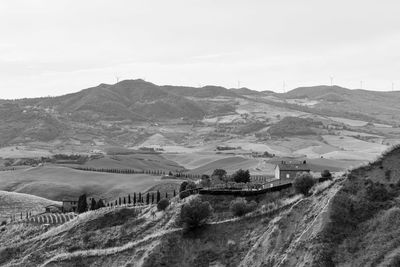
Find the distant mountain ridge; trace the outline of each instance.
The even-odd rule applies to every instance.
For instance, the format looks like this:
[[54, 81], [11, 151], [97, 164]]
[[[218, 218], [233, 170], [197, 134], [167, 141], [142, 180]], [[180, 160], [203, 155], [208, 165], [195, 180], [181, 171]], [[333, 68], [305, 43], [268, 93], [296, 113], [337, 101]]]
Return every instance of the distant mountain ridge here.
[[[49, 97], [13, 100], [0, 100], [0, 145], [5, 145], [9, 143], [16, 143], [38, 141], [46, 142], [60, 138], [66, 139], [84, 135], [86, 141], [91, 139], [95, 136], [108, 139], [118, 135], [125, 135], [124, 140], [129, 140], [134, 134], [138, 140], [146, 135], [130, 132], [125, 128], [142, 122], [151, 123], [179, 121], [188, 123], [201, 122], [203, 118], [236, 114], [239, 103], [238, 99], [242, 99], [244, 103], [260, 102], [288, 110], [293, 110], [325, 116], [332, 116], [395, 124], [400, 124], [400, 92], [381, 92], [361, 90], [352, 90], [337, 86], [317, 86], [297, 88], [283, 94], [270, 91], [259, 92], [247, 88], [229, 89], [218, 86], [191, 87], [167, 85], [161, 86], [139, 79], [135, 80], [126, 80], [113, 84], [102, 84], [73, 93], [55, 97]], [[106, 122], [123, 122], [125, 129], [105, 126]], [[312, 100], [311, 105], [301, 105], [298, 99], [306, 103]]]

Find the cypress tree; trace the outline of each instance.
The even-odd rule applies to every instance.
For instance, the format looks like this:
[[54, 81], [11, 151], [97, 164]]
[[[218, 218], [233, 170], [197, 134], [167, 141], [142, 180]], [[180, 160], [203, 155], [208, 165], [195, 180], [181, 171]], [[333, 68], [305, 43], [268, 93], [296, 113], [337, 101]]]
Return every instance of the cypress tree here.
[[141, 203], [142, 201], [142, 196], [140, 191], [138, 197], [138, 202]]
[[115, 206], [119, 205], [118, 204], [117, 200], [115, 200]]
[[122, 204], [121, 197], [119, 197], [119, 202], [118, 202], [120, 206]]
[[150, 196], [148, 192], [146, 198], [146, 204], [149, 205], [150, 200]]
[[176, 192], [174, 188], [173, 194], [174, 198], [176, 196]]
[[95, 210], [96, 208], [96, 202], [94, 198], [91, 199], [91, 204], [90, 208], [91, 210]]
[[128, 196], [128, 204], [131, 204], [131, 198], [129, 193]]
[[126, 204], [126, 198], [124, 196], [123, 200], [123, 204]]
[[86, 194], [84, 194], [80, 196], [78, 200], [78, 204], [77, 211], [78, 213], [82, 213], [87, 211], [88, 207]]
[[136, 193], [134, 193], [133, 198], [133, 204], [136, 205]]
[[152, 193], [151, 201], [153, 205], [154, 202], [154, 193]]
[[105, 207], [105, 205], [103, 201], [101, 200], [103, 199], [99, 199], [97, 202], [96, 207], [96, 209], [99, 209]]
[[157, 197], [156, 202], [158, 203], [159, 202], [161, 198], [161, 195], [158, 189], [157, 193]]
[[165, 198], [168, 199], [168, 193], [166, 191], [165, 196]]

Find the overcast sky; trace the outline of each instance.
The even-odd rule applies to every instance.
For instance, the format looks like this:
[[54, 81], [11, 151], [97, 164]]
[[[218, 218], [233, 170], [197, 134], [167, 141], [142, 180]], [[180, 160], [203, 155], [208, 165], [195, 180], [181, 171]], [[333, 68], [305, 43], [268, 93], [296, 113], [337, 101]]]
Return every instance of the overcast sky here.
[[331, 75], [335, 84], [350, 88], [360, 88], [362, 80], [364, 89], [377, 90], [391, 90], [393, 81], [395, 90], [400, 90], [400, 1], [337, 0], [333, 1], [315, 0], [271, 1], [242, 0], [161, 1], [105, 0], [45, 0], [0, 0], [0, 98], [14, 98], [65, 94], [103, 83], [116, 83], [116, 75], [122, 79], [132, 79], [141, 78], [157, 84], [188, 85], [192, 86], [219, 85], [231, 88], [239, 85], [253, 89], [282, 91], [285, 80], [287, 90], [300, 86], [330, 84]]

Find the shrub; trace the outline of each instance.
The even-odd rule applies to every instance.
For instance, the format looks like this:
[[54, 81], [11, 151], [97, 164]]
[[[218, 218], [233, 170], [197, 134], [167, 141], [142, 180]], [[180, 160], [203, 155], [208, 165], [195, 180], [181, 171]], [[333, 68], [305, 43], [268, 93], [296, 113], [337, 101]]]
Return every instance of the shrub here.
[[321, 177], [325, 179], [332, 179], [332, 175], [329, 170], [325, 170], [321, 173]]
[[245, 170], [239, 169], [233, 176], [233, 180], [237, 183], [246, 183], [250, 182], [250, 175], [249, 170], [243, 171]]
[[236, 216], [242, 216], [252, 211], [256, 208], [257, 204], [255, 201], [251, 201], [249, 204], [244, 198], [237, 198], [230, 203], [230, 209], [232, 213]]
[[202, 226], [206, 223], [208, 219], [212, 214], [213, 211], [209, 202], [205, 201], [205, 202], [201, 201], [199, 198], [195, 198], [188, 203], [183, 205], [181, 209], [180, 218], [182, 223], [183, 223], [186, 230], [192, 230]]
[[0, 226], [3, 226], [7, 224], [7, 222], [5, 220], [1, 222]]
[[308, 173], [302, 173], [298, 175], [297, 176], [293, 183], [293, 187], [294, 187], [296, 192], [304, 195], [308, 195], [309, 191], [315, 183], [315, 181], [313, 177]]
[[168, 207], [170, 203], [168, 199], [164, 198], [165, 199], [160, 200], [157, 205], [157, 209], [160, 211], [162, 210], [163, 211]]

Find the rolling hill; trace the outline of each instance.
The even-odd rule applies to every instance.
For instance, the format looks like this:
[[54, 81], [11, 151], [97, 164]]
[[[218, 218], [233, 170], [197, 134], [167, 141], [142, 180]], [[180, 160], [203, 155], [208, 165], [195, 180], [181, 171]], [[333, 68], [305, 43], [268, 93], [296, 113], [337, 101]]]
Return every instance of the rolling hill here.
[[182, 182], [176, 179], [161, 179], [159, 177], [143, 174], [132, 174], [128, 175], [120, 174], [97, 172], [80, 171], [66, 167], [54, 166], [44, 166], [33, 168], [7, 172], [3, 172], [0, 176], [0, 190], [11, 191], [21, 193], [25, 193], [57, 201], [61, 201], [64, 198], [77, 198], [84, 193], [92, 197], [100, 197], [109, 200], [125, 195], [132, 194], [135, 192], [144, 192], [156, 185], [174, 183], [174, 184]]
[[359, 90], [352, 90], [337, 86], [312, 86], [310, 87], [302, 87], [294, 89], [284, 94], [280, 94], [278, 95], [284, 99], [303, 99], [316, 100], [319, 102], [311, 107], [308, 111], [314, 109], [317, 114], [318, 112], [328, 114], [338, 114], [343, 117], [347, 118], [356, 117], [362, 118], [367, 115], [370, 119], [394, 124], [398, 124], [400, 117], [399, 113], [400, 107], [398, 104], [400, 100], [400, 91], [390, 92], [373, 91], [357, 89]]
[[42, 212], [46, 206], [51, 205], [61, 205], [61, 202], [59, 202], [40, 197], [28, 194], [4, 191], [0, 191], [0, 223], [2, 220], [9, 219], [9, 215], [17, 215], [22, 212], [25, 217], [25, 212], [32, 212], [36, 210]]

